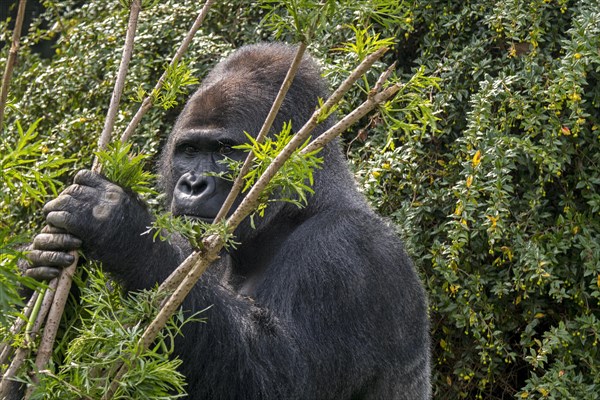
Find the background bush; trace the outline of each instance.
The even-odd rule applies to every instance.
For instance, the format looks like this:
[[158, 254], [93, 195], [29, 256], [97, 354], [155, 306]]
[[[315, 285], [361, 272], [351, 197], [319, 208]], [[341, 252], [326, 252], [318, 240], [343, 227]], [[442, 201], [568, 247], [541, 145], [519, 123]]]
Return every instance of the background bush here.
[[[600, 399], [599, 317], [600, 281], [600, 6], [598, 0], [404, 1], [392, 12], [372, 12], [378, 1], [360, 2], [362, 9], [338, 15], [312, 45], [312, 52], [323, 61], [324, 71], [331, 83], [339, 82], [341, 73], [356, 61], [336, 49], [355, 34], [343, 25], [361, 21], [383, 37], [394, 37], [395, 48], [386, 61], [397, 61], [398, 73], [408, 79], [422, 66], [426, 75], [438, 78], [438, 88], [411, 88], [415, 103], [371, 117], [346, 135], [346, 148], [361, 188], [377, 209], [396, 224], [429, 292], [434, 346], [434, 390], [436, 399], [509, 398]], [[61, 29], [52, 58], [41, 58], [30, 50], [33, 43], [48, 34], [34, 25], [22, 48], [12, 91], [6, 131], [16, 138], [15, 120], [26, 128], [42, 117], [37, 129], [46, 155], [70, 159], [71, 171], [90, 166], [90, 156], [102, 126], [118, 61], [127, 15], [114, 1], [99, 2], [48, 1], [46, 19]], [[140, 85], [149, 90], [192, 21], [199, 7], [198, 2], [167, 0], [143, 14], [131, 72], [117, 129], [122, 129], [137, 107], [130, 99]], [[267, 26], [258, 25], [264, 11], [246, 1], [220, 1], [185, 59], [200, 77], [217, 61], [239, 45], [275, 38]], [[4, 184], [2, 191], [2, 245], [7, 244], [6, 235], [31, 234], [39, 228], [41, 201], [24, 202]], [[140, 149], [155, 155], [179, 110], [152, 110], [134, 139]], [[350, 109], [358, 100], [358, 88], [342, 108]]]

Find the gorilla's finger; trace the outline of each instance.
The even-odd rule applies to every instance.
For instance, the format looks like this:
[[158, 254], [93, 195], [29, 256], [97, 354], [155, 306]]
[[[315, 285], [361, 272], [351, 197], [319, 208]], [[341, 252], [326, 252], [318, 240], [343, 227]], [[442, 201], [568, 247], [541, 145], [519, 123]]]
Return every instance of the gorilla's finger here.
[[46, 221], [50, 224], [58, 228], [64, 229], [70, 232], [72, 227], [73, 215], [66, 211], [50, 211], [46, 216]]
[[73, 250], [77, 249], [81, 247], [82, 241], [78, 238], [70, 234], [64, 233], [42, 233], [37, 235], [34, 239], [33, 244], [34, 248], [38, 250], [58, 250], [60, 251]]
[[86, 199], [90, 197], [97, 197], [99, 192], [99, 188], [89, 186], [84, 184], [80, 184], [76, 183], [71, 185], [63, 191], [61, 195], [66, 194], [70, 195], [75, 198], [79, 198]]
[[25, 273], [25, 275], [39, 281], [46, 280], [50, 280], [56, 278], [60, 273], [61, 269], [59, 268], [49, 267], [43, 266], [41, 267], [37, 267], [28, 269]]
[[66, 233], [66, 231], [64, 229], [55, 227], [51, 225], [47, 224], [42, 228], [41, 233]]
[[99, 174], [93, 172], [89, 170], [79, 170], [74, 179], [74, 183], [94, 188], [101, 188], [106, 186], [111, 183]]
[[34, 266], [40, 266], [61, 267], [65, 267], [73, 263], [74, 259], [73, 255], [65, 252], [58, 251], [54, 251], [32, 250], [27, 255], [27, 257]]
[[75, 199], [70, 195], [63, 192], [61, 195], [45, 204], [42, 210], [46, 215], [54, 211], [60, 211], [64, 210], [68, 208], [73, 208], [75, 203]]

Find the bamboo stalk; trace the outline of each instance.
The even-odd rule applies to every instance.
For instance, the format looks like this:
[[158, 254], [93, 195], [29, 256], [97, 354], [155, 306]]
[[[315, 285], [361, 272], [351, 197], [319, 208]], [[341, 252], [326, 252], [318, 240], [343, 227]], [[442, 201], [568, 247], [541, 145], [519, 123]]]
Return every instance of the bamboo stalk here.
[[27, 0], [20, 0], [19, 4], [13, 32], [12, 41], [3, 77], [2, 84], [0, 88], [0, 135], [3, 131], [4, 113], [5, 110], [9, 87], [20, 44], [20, 37], [23, 24], [25, 9]]

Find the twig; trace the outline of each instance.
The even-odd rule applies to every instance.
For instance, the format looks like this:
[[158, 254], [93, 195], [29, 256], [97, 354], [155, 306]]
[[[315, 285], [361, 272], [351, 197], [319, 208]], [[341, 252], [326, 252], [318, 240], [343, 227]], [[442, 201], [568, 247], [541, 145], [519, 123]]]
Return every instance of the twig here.
[[[139, 124], [142, 118], [145, 114], [152, 106], [154, 102], [154, 94], [159, 92], [162, 87], [167, 76], [168, 68], [161, 76], [153, 89], [143, 101], [142, 104], [126, 128], [121, 137], [121, 142], [125, 143], [132, 135]], [[193, 38], [200, 27], [214, 1], [215, 0], [207, 0], [200, 12], [193, 25], [170, 63], [170, 67], [178, 63], [189, 46]]]
[[2, 82], [0, 89], [0, 134], [3, 130], [4, 112], [8, 95], [8, 91], [11, 79], [20, 44], [20, 37], [23, 24], [24, 16], [27, 0], [20, 0], [19, 4], [12, 38], [12, 42], [6, 64]]
[[[11, 327], [9, 331], [11, 336], [13, 336], [20, 332], [26, 324], [27, 320], [31, 314], [33, 308], [37, 301], [39, 295], [39, 291], [35, 291], [30, 298], [22, 313], [16, 320]], [[10, 343], [2, 343], [0, 347], [0, 365], [6, 364], [9, 356], [13, 348]]]
[[306, 154], [322, 148], [328, 143], [347, 129], [357, 121], [371, 111], [378, 105], [386, 101], [394, 95], [401, 89], [402, 85], [398, 83], [388, 87], [381, 92], [369, 97], [368, 99], [332, 127], [322, 134], [301, 151], [300, 154]]
[[[60, 323], [64, 308], [68, 298], [77, 263], [75, 263], [70, 266], [62, 270], [58, 282], [56, 291], [54, 294], [51, 307], [48, 315], [46, 319], [46, 323], [38, 349], [35, 362], [36, 372], [45, 368], [52, 355], [54, 342]], [[30, 387], [25, 398], [28, 399], [34, 387]], [[34, 383], [38, 380], [34, 377]]]
[[192, 255], [188, 256], [160, 285], [158, 291], [162, 293], [169, 293], [175, 290], [192, 268], [195, 262], [195, 258], [192, 256], [196, 253], [192, 253]]
[[57, 280], [53, 280], [46, 291], [43, 300], [38, 316], [30, 331], [25, 333], [26, 340], [24, 344], [16, 350], [15, 354], [8, 368], [3, 375], [0, 385], [0, 400], [6, 397], [10, 394], [11, 386], [11, 381], [26, 360], [37, 334], [41, 328], [43, 322], [50, 309], [54, 292], [57, 286]]
[[[307, 47], [306, 43], [301, 42], [298, 47], [294, 58], [290, 66], [283, 82], [259, 133], [255, 139], [258, 143], [262, 142], [270, 130], [274, 120], [293, 81]], [[239, 172], [226, 199], [221, 207], [219, 212], [215, 218], [215, 222], [219, 222], [223, 218], [225, 218], [243, 187], [244, 185], [244, 178], [250, 170], [254, 156], [253, 152], [249, 152], [244, 163]]]
[[[137, 29], [137, 25], [139, 14], [141, 10], [141, 0], [133, 0], [131, 4], [129, 19], [123, 52], [113, 92], [111, 98], [108, 112], [107, 113], [104, 127], [98, 142], [98, 149], [102, 150], [106, 148], [110, 140], [116, 117], [119, 107], [120, 100], [123, 90], [130, 60], [133, 52], [135, 34]], [[95, 172], [100, 172], [101, 166], [97, 157], [95, 157], [92, 169]]]

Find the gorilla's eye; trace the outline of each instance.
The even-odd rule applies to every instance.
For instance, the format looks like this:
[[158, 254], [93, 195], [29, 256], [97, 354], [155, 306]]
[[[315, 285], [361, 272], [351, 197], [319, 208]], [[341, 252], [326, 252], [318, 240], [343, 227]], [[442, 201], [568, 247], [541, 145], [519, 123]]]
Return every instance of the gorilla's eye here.
[[197, 153], [197, 149], [193, 146], [189, 145], [185, 145], [183, 149], [184, 153], [188, 155], [193, 155]]
[[219, 152], [221, 155], [225, 155], [230, 154], [233, 150], [231, 146], [230, 146], [225, 145], [220, 147]]
[[232, 145], [225, 143], [220, 142], [219, 145], [219, 151], [218, 149], [219, 154], [223, 155], [227, 155], [233, 152], [233, 150]]

